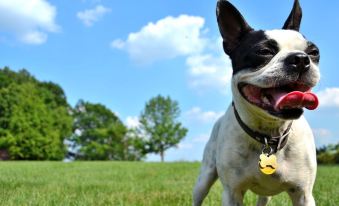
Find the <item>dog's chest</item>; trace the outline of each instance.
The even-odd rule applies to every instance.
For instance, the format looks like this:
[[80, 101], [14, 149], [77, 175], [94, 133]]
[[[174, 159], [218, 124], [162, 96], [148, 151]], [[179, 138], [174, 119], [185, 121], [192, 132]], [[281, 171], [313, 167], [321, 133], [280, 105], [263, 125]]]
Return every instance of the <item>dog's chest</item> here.
[[272, 175], [267, 175], [261, 172], [258, 165], [259, 157], [261, 152], [257, 150], [251, 146], [249, 146], [247, 151], [238, 149], [237, 151], [233, 150], [229, 150], [228, 156], [233, 153], [233, 157], [225, 161], [221, 166], [225, 176], [229, 183], [231, 180], [231, 184], [241, 190], [245, 190], [249, 189], [258, 194], [265, 195], [274, 195], [279, 193], [285, 190], [289, 187], [289, 179], [285, 171], [286, 160], [278, 155], [278, 167], [276, 171]]
[[289, 187], [289, 181], [287, 175], [282, 168], [283, 163], [279, 161], [277, 170], [272, 174], [268, 175], [261, 172], [258, 167], [252, 168], [251, 167], [252, 171], [248, 173], [246, 177], [244, 177], [244, 182], [241, 184], [246, 185], [247, 189], [249, 189], [257, 194], [262, 195], [268, 196], [275, 195], [285, 190]]
[[316, 165], [315, 160], [314, 145], [310, 128], [304, 118], [294, 121], [287, 143], [284, 147], [275, 154], [277, 158], [277, 169], [274, 174], [268, 175], [262, 173], [259, 168], [259, 158], [262, 151], [262, 145], [250, 137], [241, 129], [232, 113], [230, 108], [220, 123], [220, 128], [213, 148], [216, 150], [216, 163], [218, 175], [223, 183], [228, 185], [233, 188], [241, 191], [245, 191], [249, 189], [258, 194], [271, 196], [298, 186], [308, 184], [303, 177], [314, 175], [314, 169]]
[[290, 178], [294, 176], [293, 174], [287, 174], [286, 168], [289, 163], [284, 152], [280, 152], [276, 154], [277, 156], [278, 167], [274, 174], [268, 175], [262, 173], [259, 168], [259, 157], [261, 153], [261, 146], [259, 146], [248, 142], [248, 136], [239, 135], [236, 129], [233, 138], [228, 138], [226, 142], [221, 141], [218, 145], [217, 165], [220, 177], [226, 179], [224, 180], [240, 190], [245, 190], [249, 189], [258, 194], [267, 195], [275, 195], [289, 188], [290, 187], [289, 182], [291, 182]]

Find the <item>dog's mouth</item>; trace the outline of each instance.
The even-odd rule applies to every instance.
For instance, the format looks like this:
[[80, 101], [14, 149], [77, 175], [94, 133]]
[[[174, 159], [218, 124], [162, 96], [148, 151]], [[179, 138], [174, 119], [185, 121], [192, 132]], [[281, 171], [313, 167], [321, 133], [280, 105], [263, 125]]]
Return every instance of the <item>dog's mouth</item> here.
[[311, 92], [311, 87], [300, 83], [292, 83], [281, 86], [268, 88], [261, 88], [257, 86], [245, 83], [239, 83], [239, 90], [245, 99], [249, 102], [264, 110], [268, 111], [270, 114], [287, 119], [294, 119], [300, 117], [303, 112], [303, 108], [313, 110], [317, 108], [319, 104], [318, 98], [315, 94]]

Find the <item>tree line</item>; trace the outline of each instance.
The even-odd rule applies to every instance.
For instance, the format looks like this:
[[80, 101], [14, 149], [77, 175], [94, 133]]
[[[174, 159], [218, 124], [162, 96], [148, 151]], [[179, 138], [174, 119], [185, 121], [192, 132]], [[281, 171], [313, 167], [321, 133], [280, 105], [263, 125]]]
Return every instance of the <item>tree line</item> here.
[[[25, 69], [16, 72], [5, 66], [0, 71], [0, 160], [62, 160], [66, 158], [77, 160], [123, 160], [134, 161], [143, 160], [148, 153], [158, 153], [164, 162], [165, 150], [175, 146], [186, 136], [187, 130], [178, 120], [180, 113], [178, 102], [166, 97], [159, 95], [146, 102], [145, 106], [139, 117], [139, 126], [135, 128], [127, 128], [115, 113], [105, 106], [81, 100], [73, 107], [68, 103], [64, 92], [60, 85], [52, 82], [39, 81]], [[317, 149], [317, 161], [321, 164], [339, 164], [339, 144], [321, 147]]]
[[177, 145], [185, 137], [188, 130], [178, 120], [180, 110], [178, 102], [173, 100], [169, 97], [158, 95], [147, 102], [139, 118], [140, 126], [133, 128], [127, 128], [115, 113], [104, 105], [81, 100], [73, 107], [68, 103], [64, 92], [60, 85], [52, 82], [39, 81], [25, 69], [16, 72], [5, 66], [0, 71], [0, 159], [5, 160], [62, 160], [66, 158], [77, 160], [143, 160], [148, 153], [155, 153], [160, 155], [163, 162], [166, 150]]
[[339, 164], [339, 143], [337, 144], [332, 144], [325, 146], [323, 146], [317, 149], [317, 162], [320, 164]]

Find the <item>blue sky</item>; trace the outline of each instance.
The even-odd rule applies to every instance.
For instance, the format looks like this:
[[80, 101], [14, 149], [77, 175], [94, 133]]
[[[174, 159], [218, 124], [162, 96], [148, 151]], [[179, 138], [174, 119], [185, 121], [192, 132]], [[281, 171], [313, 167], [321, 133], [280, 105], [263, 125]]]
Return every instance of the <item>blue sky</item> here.
[[[123, 121], [130, 126], [136, 125], [137, 119], [147, 100], [159, 94], [168, 95], [179, 102], [181, 113], [180, 119], [189, 130], [187, 137], [179, 144], [178, 148], [167, 151], [165, 157], [167, 161], [186, 160], [201, 160], [203, 149], [215, 120], [225, 111], [231, 101], [229, 83], [231, 75], [230, 61], [222, 51], [215, 15], [216, 1], [170, 0], [147, 0], [130, 2], [121, 0], [70, 0], [66, 1], [48, 0], [0, 0], [0, 67], [8, 66], [16, 71], [24, 67], [39, 79], [58, 83], [63, 87], [70, 103], [74, 105], [80, 99], [105, 105], [118, 114]], [[300, 0], [304, 13], [301, 31], [307, 38], [317, 44], [321, 52], [321, 67], [322, 78], [320, 84], [313, 90], [319, 94], [321, 105], [316, 111], [307, 111], [305, 114], [314, 132], [317, 146], [339, 142], [339, 87], [337, 65], [337, 56], [339, 45], [339, 18], [337, 12], [339, 2], [322, 3], [315, 0]], [[259, 29], [272, 29], [281, 27], [288, 15], [293, 4], [292, 0], [278, 2], [266, 0], [246, 1], [235, 0], [230, 1], [237, 6], [252, 27]], [[148, 161], [159, 161], [159, 156], [149, 155]]]

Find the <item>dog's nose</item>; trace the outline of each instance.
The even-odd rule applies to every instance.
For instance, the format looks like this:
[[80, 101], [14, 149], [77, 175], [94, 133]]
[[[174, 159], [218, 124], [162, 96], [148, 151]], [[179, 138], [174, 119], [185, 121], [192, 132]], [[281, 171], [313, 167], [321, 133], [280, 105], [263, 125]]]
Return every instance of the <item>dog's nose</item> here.
[[301, 73], [306, 71], [309, 70], [310, 66], [310, 61], [309, 56], [303, 53], [296, 53], [289, 55], [286, 59], [286, 64], [294, 70], [295, 70]]

